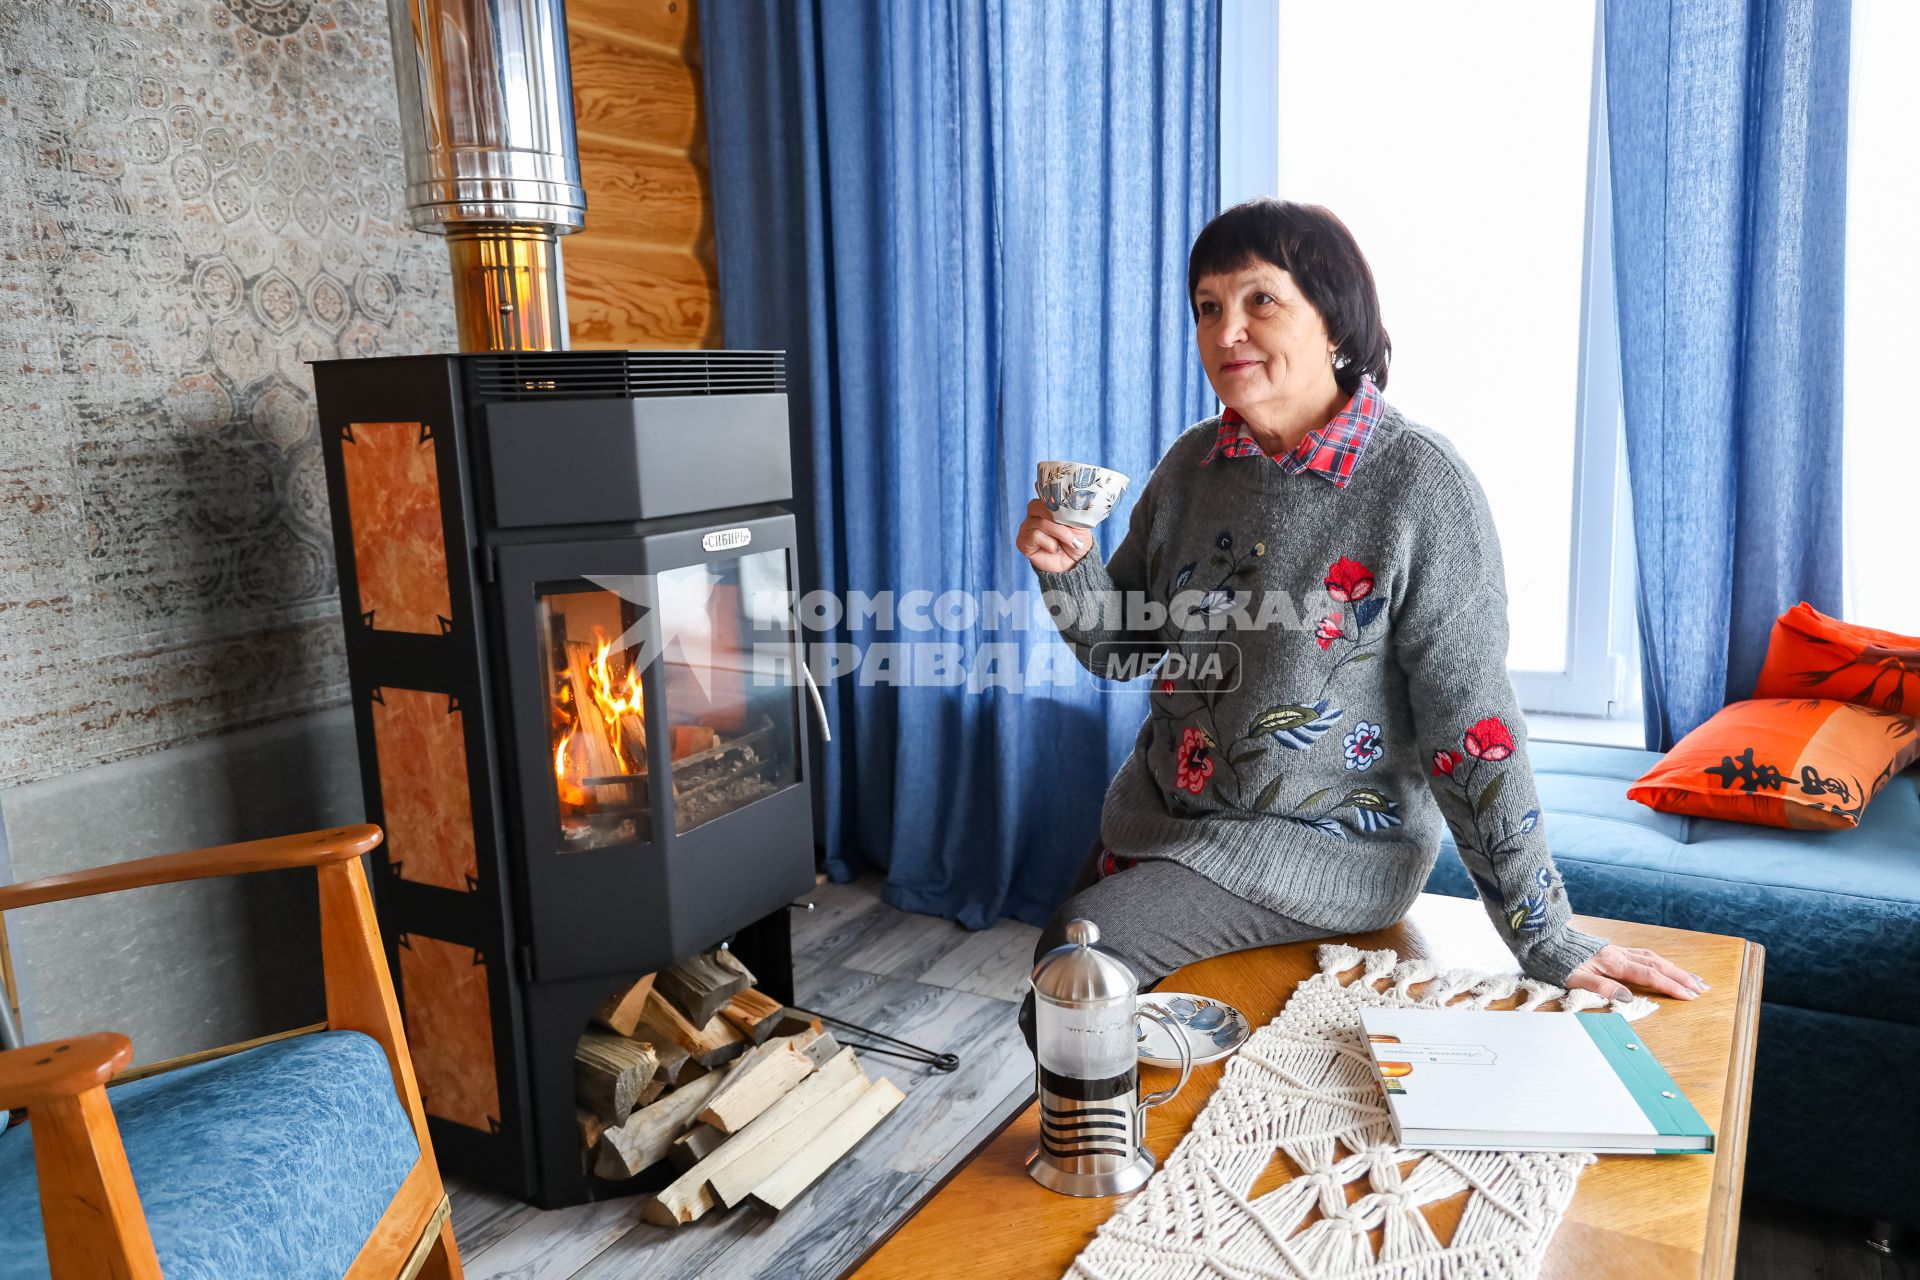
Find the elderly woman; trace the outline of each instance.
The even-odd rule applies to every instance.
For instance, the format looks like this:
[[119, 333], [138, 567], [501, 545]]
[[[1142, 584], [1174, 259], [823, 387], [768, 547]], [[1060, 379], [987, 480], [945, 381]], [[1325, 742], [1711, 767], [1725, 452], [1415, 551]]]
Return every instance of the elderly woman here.
[[[1385, 927], [1409, 911], [1435, 863], [1445, 820], [1494, 927], [1528, 976], [1618, 999], [1632, 995], [1626, 983], [1684, 999], [1706, 989], [1703, 981], [1647, 949], [1623, 949], [1570, 927], [1570, 904], [1549, 850], [1524, 741], [1524, 721], [1506, 672], [1507, 604], [1498, 538], [1486, 497], [1446, 438], [1409, 420], [1382, 399], [1391, 352], [1369, 266], [1347, 228], [1325, 208], [1262, 199], [1227, 209], [1203, 230], [1192, 248], [1187, 282], [1200, 360], [1226, 411], [1187, 430], [1164, 456], [1136, 501], [1125, 538], [1104, 564], [1087, 532], [1058, 522], [1035, 500], [1016, 538], [1044, 586], [1072, 602], [1061, 632], [1081, 661], [1103, 676], [1115, 655], [1170, 655], [1154, 678], [1149, 715], [1104, 800], [1098, 847], [1038, 948], [1060, 945], [1066, 920], [1088, 917], [1145, 984], [1211, 954]], [[1151, 630], [1134, 627], [1157, 605], [1169, 616]]]

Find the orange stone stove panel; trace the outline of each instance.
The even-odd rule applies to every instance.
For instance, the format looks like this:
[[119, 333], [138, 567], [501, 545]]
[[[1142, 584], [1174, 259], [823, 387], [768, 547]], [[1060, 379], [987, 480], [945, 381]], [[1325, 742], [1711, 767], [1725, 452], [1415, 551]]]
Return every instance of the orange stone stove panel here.
[[455, 699], [444, 693], [392, 688], [375, 689], [372, 708], [388, 860], [402, 878], [465, 893], [476, 888], [477, 859], [468, 780], [463, 714]]
[[353, 423], [344, 438], [342, 451], [358, 591], [357, 612], [373, 629], [438, 635], [451, 625], [451, 609], [438, 482], [435, 438], [420, 423]]
[[431, 1115], [485, 1132], [497, 1131], [501, 1122], [490, 1015], [488, 972], [478, 951], [415, 933], [398, 936], [403, 1017], [425, 1111]]

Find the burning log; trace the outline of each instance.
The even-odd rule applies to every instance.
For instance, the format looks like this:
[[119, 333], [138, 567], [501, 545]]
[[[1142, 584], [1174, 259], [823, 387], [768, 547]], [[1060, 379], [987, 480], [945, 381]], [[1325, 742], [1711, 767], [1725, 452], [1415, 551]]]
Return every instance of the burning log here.
[[657, 1061], [650, 1044], [620, 1036], [589, 1032], [581, 1037], [575, 1048], [575, 1089], [577, 1102], [611, 1124], [623, 1123], [638, 1105], [641, 1093], [652, 1080], [657, 1069]]
[[730, 951], [721, 950], [707, 955], [698, 955], [679, 962], [656, 975], [655, 989], [678, 1008], [694, 1026], [706, 1026], [731, 999], [752, 985], [754, 977]]

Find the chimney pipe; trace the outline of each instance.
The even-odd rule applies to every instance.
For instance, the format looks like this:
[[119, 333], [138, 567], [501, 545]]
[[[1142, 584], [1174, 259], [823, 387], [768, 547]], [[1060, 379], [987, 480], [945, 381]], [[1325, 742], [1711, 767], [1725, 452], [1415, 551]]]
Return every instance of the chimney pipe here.
[[408, 184], [405, 196], [413, 228], [447, 237], [461, 351], [562, 350], [568, 343], [559, 236], [582, 228], [585, 206], [575, 143], [570, 70], [563, 0], [388, 0]]

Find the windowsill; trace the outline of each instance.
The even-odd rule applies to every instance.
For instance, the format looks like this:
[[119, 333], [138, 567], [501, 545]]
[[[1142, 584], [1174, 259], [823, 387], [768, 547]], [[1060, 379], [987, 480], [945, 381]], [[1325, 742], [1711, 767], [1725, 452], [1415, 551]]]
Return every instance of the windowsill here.
[[1637, 705], [1625, 716], [1600, 717], [1528, 712], [1526, 717], [1529, 740], [1630, 747], [1643, 750], [1645, 744], [1643, 722]]

